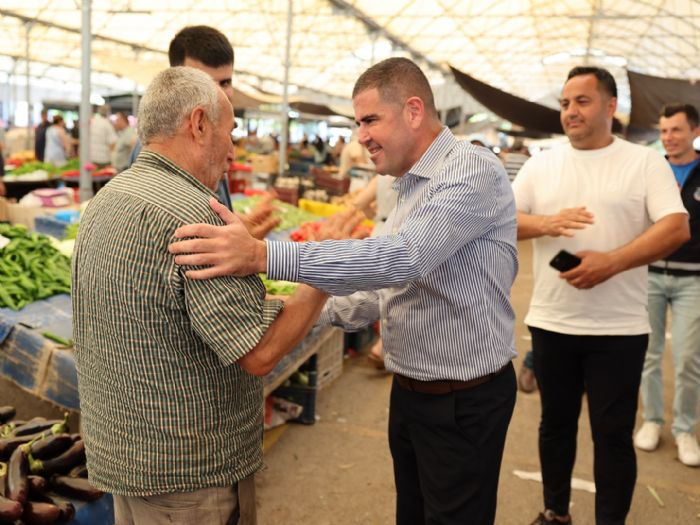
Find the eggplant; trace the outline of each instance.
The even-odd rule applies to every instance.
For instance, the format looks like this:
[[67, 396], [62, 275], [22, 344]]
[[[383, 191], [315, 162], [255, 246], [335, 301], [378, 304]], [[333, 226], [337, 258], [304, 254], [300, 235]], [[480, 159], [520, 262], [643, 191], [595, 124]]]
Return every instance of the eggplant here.
[[99, 499], [104, 493], [90, 484], [87, 479], [81, 478], [73, 478], [66, 476], [62, 476], [54, 475], [50, 481], [50, 485], [55, 492], [61, 495], [69, 498], [73, 498], [86, 501], [93, 501]]
[[16, 409], [11, 406], [0, 406], [0, 423], [5, 423], [12, 419], [16, 414]]
[[82, 438], [81, 434], [77, 433], [72, 433], [74, 434], [70, 434], [70, 436], [73, 440], [74, 442], [77, 441], [81, 440]]
[[45, 478], [41, 476], [33, 475], [28, 476], [29, 491], [29, 495], [30, 499], [34, 499], [34, 496], [43, 494], [47, 488], [47, 482]]
[[0, 496], [4, 497], [6, 496], [7, 476], [7, 464], [3, 462], [0, 462]]
[[87, 467], [84, 463], [75, 467], [69, 471], [68, 476], [73, 477], [87, 478], [88, 476], [88, 472]]
[[13, 500], [24, 504], [27, 499], [29, 488], [28, 478], [29, 470], [29, 466], [27, 456], [21, 448], [17, 448], [12, 454], [8, 465], [7, 484], [7, 497]]
[[30, 468], [32, 473], [45, 475], [58, 473], [64, 474], [71, 470], [74, 466], [85, 462], [85, 449], [84, 442], [81, 440], [73, 443], [65, 452], [53, 458], [42, 460], [31, 458], [30, 463]]
[[75, 516], [75, 506], [67, 499], [52, 492], [48, 492], [36, 498], [36, 501], [50, 503], [59, 508], [60, 514], [56, 522], [68, 522]]
[[55, 504], [44, 502], [36, 502], [30, 501], [24, 504], [24, 511], [21, 517], [27, 525], [46, 525], [54, 523], [59, 517], [61, 513], [59, 508]]
[[68, 414], [66, 414], [65, 418], [61, 420], [47, 420], [43, 418], [34, 418], [22, 425], [15, 428], [12, 434], [16, 437], [31, 434], [37, 434], [45, 431], [49, 431], [53, 434], [59, 434], [67, 432], [67, 420]]
[[17, 426], [20, 426], [15, 422], [9, 422], [11, 423], [7, 423], [0, 426], [0, 438], [7, 438], [12, 436], [12, 433]]
[[17, 437], [11, 437], [0, 439], [0, 460], [4, 461], [9, 459], [14, 451], [20, 446], [30, 442], [34, 439], [43, 435], [40, 433], [38, 434], [24, 435]]
[[67, 434], [61, 434], [59, 435], [50, 435], [33, 443], [30, 448], [30, 452], [33, 457], [39, 459], [46, 459], [57, 456], [71, 447], [74, 442], [71, 436]]
[[7, 521], [12, 521], [18, 519], [22, 516], [23, 510], [23, 505], [16, 501], [10, 499], [0, 495], [0, 520]]

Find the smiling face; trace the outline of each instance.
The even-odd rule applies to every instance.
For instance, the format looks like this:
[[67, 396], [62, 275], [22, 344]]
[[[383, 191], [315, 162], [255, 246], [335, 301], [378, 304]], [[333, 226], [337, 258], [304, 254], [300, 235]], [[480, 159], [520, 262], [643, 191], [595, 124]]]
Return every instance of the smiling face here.
[[661, 139], [665, 150], [672, 164], [686, 164], [691, 162], [698, 156], [693, 148], [693, 143], [700, 133], [700, 127], [692, 128], [688, 120], [687, 115], [683, 112], [678, 112], [669, 117], [661, 117], [659, 124]]
[[353, 104], [356, 122], [358, 126], [358, 140], [368, 151], [378, 173], [399, 177], [405, 174], [420, 157], [415, 148], [414, 139], [410, 123], [411, 116], [405, 103], [388, 102], [382, 99], [377, 88], [371, 88], [360, 92], [353, 99]]
[[616, 106], [616, 98], [600, 90], [597, 78], [592, 74], [585, 74], [572, 77], [567, 81], [563, 88], [560, 100], [560, 117], [562, 126], [573, 147], [577, 149], [598, 149], [608, 145], [613, 141], [611, 131], [612, 119]]

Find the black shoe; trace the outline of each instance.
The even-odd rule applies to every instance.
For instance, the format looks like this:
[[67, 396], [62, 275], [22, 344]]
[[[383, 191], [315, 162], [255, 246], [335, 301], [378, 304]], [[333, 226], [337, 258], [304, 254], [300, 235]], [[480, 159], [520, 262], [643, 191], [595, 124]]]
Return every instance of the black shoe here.
[[563, 522], [555, 519], [555, 513], [550, 510], [545, 510], [544, 512], [539, 514], [538, 517], [529, 525], [572, 525], [572, 521], [570, 517], [567, 521]]

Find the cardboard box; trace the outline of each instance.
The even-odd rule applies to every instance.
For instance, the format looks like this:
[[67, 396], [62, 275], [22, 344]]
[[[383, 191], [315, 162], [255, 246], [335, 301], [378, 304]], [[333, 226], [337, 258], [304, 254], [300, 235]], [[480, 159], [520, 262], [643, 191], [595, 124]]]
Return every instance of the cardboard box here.
[[8, 209], [9, 203], [5, 197], [0, 197], [0, 222], [5, 222], [9, 221]]
[[8, 203], [8, 219], [11, 224], [23, 224], [33, 231], [35, 228], [35, 218], [39, 216], [44, 216], [51, 215], [56, 212], [56, 208], [46, 208], [39, 206], [25, 206], [15, 203]]
[[278, 169], [278, 160], [277, 156], [273, 155], [256, 155], [251, 158], [252, 171], [259, 173], [277, 173]]

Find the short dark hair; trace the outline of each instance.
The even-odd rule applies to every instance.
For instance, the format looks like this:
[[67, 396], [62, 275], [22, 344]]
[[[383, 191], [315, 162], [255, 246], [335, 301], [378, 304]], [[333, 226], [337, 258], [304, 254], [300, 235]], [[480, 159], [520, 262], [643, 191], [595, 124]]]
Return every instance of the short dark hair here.
[[696, 108], [696, 107], [690, 104], [685, 104], [676, 102], [664, 105], [661, 111], [661, 117], [669, 118], [678, 113], [684, 113], [691, 128], [693, 129], [697, 127], [700, 122], [700, 117]]
[[412, 96], [418, 96], [422, 100], [427, 111], [437, 116], [433, 93], [426, 76], [417, 65], [407, 58], [393, 57], [382, 61], [370, 67], [359, 77], [354, 86], [352, 94], [353, 98], [360, 93], [368, 89], [376, 88], [384, 101], [402, 104], [406, 99]]
[[574, 77], [584, 75], [593, 75], [598, 81], [598, 85], [600, 90], [608, 94], [609, 96], [617, 98], [617, 86], [614, 78], [607, 69], [591, 66], [577, 66], [570, 70], [567, 77], [567, 81]]
[[168, 53], [170, 66], [183, 66], [187, 57], [197, 60], [207, 66], [214, 68], [234, 63], [234, 52], [231, 43], [220, 31], [208, 26], [202, 25], [198, 26], [188, 26], [179, 31], [170, 43]]

